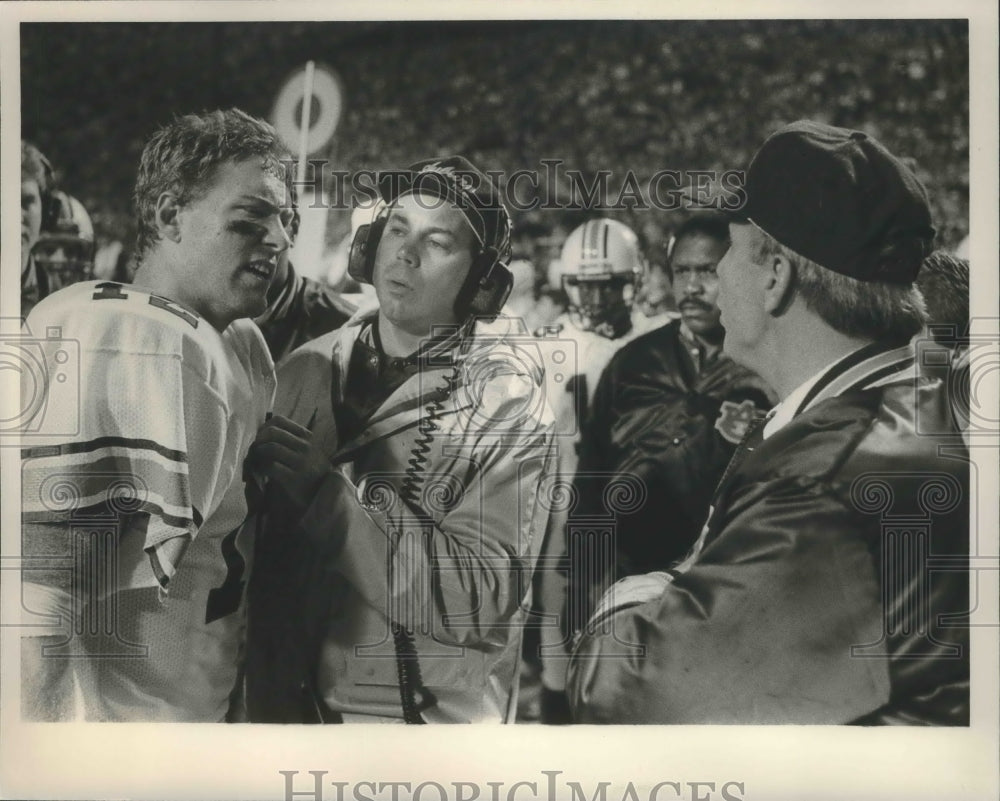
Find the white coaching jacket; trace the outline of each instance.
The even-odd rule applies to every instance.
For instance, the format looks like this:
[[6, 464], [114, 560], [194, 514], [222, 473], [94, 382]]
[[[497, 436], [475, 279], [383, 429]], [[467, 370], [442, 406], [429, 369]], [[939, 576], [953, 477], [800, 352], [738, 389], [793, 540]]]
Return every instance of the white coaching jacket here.
[[492, 324], [477, 323], [472, 334], [449, 350], [458, 360], [437, 359], [398, 388], [357, 432], [337, 432], [331, 405], [342, 400], [352, 349], [364, 324], [375, 316], [370, 312], [295, 351], [279, 367], [275, 412], [310, 426], [325, 445], [336, 470], [322, 486], [301, 521], [267, 520], [260, 540], [251, 591], [248, 709], [252, 720], [289, 722], [309, 718], [310, 692], [336, 712], [401, 718], [402, 711], [390, 618], [412, 630], [422, 682], [434, 700], [421, 714], [426, 722], [499, 722], [513, 720], [525, 608], [548, 514], [546, 483], [555, 467], [552, 416], [544, 397], [539, 360], [531, 338], [520, 334], [503, 318]]

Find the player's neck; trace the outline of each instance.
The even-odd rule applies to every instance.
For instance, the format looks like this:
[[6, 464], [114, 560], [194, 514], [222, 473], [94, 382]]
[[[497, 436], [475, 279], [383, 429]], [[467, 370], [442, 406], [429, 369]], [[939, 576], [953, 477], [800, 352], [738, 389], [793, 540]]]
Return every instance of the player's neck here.
[[138, 266], [132, 281], [134, 286], [172, 301], [187, 310], [203, 318], [214, 328], [220, 332], [224, 331], [231, 321], [212, 319], [211, 314], [206, 314], [206, 310], [198, 307], [189, 300], [188, 295], [176, 279], [175, 273], [165, 259], [154, 252], [146, 255]]

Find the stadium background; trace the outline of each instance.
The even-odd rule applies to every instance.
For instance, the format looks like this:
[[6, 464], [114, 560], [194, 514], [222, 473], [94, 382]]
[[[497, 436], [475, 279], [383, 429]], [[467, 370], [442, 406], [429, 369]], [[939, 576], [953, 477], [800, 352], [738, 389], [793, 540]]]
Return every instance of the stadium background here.
[[[803, 116], [867, 131], [912, 160], [930, 192], [941, 247], [954, 248], [968, 234], [968, 32], [965, 20], [758, 21], [625, 21], [266, 23], [31, 23], [21, 25], [22, 136], [37, 143], [56, 165], [62, 184], [91, 210], [99, 238], [132, 242], [130, 196], [142, 143], [156, 126], [178, 113], [232, 105], [268, 117], [280, 86], [293, 70], [313, 58], [334, 68], [344, 84], [344, 110], [331, 152], [331, 167], [345, 170], [394, 168], [424, 157], [461, 152], [487, 170], [537, 169], [542, 159], [559, 159], [585, 176], [610, 169], [612, 198], [629, 169], [641, 180], [657, 171], [742, 169], [764, 136], [779, 125]], [[347, 213], [333, 211], [326, 238], [331, 247], [348, 231]], [[641, 229], [646, 211], [611, 214]]]

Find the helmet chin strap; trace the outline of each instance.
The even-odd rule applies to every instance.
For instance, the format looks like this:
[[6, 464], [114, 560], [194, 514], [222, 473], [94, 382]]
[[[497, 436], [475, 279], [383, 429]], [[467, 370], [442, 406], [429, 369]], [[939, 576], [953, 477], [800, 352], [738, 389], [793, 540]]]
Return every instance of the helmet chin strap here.
[[594, 327], [593, 331], [604, 338], [611, 339], [617, 338], [617, 333], [615, 328], [611, 323], [604, 321]]
[[597, 334], [608, 339], [617, 339], [628, 333], [632, 327], [631, 317], [626, 306], [622, 308], [622, 313], [609, 320], [604, 320], [594, 329]]
[[611, 315], [593, 316], [574, 306], [569, 309], [571, 321], [581, 330], [593, 332], [604, 338], [615, 339], [622, 337], [631, 330], [632, 324], [630, 310], [627, 305], [623, 304], [615, 307]]

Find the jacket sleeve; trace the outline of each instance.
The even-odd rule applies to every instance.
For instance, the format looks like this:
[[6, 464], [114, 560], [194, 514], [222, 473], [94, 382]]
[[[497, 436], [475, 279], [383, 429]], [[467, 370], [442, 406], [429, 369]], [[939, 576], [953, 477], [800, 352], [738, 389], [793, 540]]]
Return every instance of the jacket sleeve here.
[[[504, 644], [508, 621], [527, 596], [548, 513], [541, 494], [543, 482], [554, 462], [553, 438], [550, 424], [536, 424], [531, 431], [477, 431], [473, 448], [448, 443], [444, 436], [434, 442], [436, 448], [458, 450], [453, 469], [444, 475], [426, 475], [424, 502], [437, 508], [424, 515], [417, 514], [412, 506], [397, 503], [383, 511], [371, 504], [362, 505], [358, 488], [341, 473], [329, 475], [300, 525], [319, 538], [332, 529], [347, 533], [337, 559], [337, 569], [368, 602], [388, 617], [412, 628], [430, 627], [438, 640], [463, 645]], [[493, 417], [502, 421], [506, 414], [501, 404]]]
[[[685, 389], [666, 372], [658, 381], [619, 371], [614, 359], [603, 374], [594, 400], [594, 415], [582, 441], [579, 474], [575, 482], [580, 501], [576, 513], [582, 518], [608, 515], [604, 505], [605, 488], [611, 481], [638, 482], [645, 500], [633, 510], [619, 514], [616, 535], [617, 572], [620, 576], [666, 566], [683, 557], [696, 539], [705, 518], [713, 491], [734, 449], [714, 428], [721, 402]], [[581, 598], [578, 608], [592, 608], [598, 597], [579, 596], [579, 575], [573, 579], [574, 593]], [[594, 570], [576, 571], [590, 577]]]
[[836, 498], [814, 487], [790, 486], [740, 505], [687, 571], [676, 576], [657, 597], [628, 606], [627, 578], [608, 592], [622, 595], [621, 603], [606, 599], [600, 606], [613, 609], [603, 620], [593, 619], [576, 647], [570, 666], [570, 693], [577, 721], [593, 723], [846, 723], [885, 704], [889, 691], [887, 659], [852, 657], [852, 647], [880, 642], [883, 617], [876, 568], [853, 514]]

